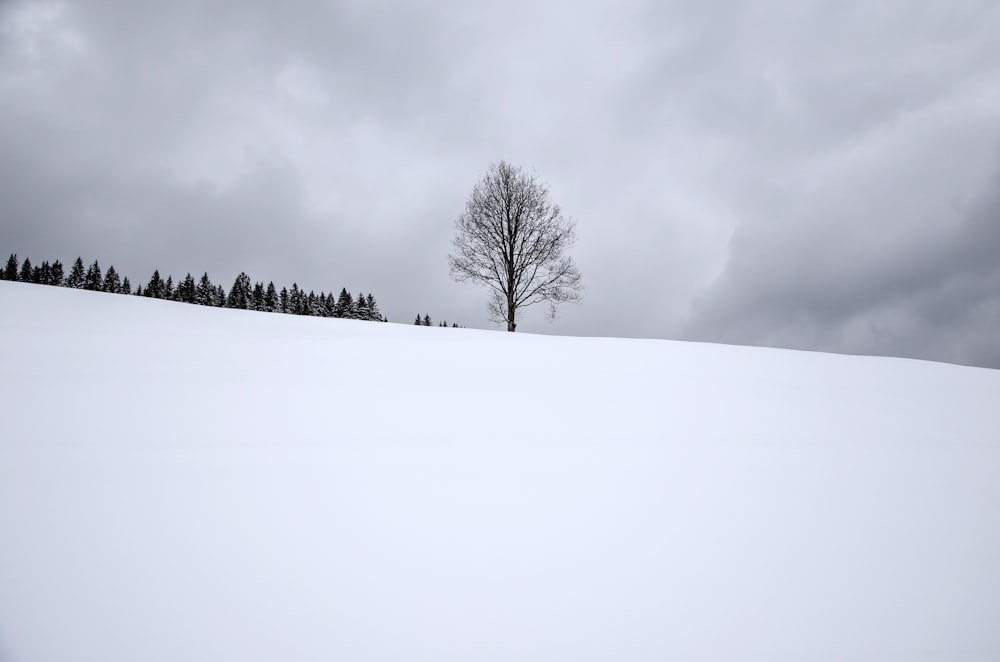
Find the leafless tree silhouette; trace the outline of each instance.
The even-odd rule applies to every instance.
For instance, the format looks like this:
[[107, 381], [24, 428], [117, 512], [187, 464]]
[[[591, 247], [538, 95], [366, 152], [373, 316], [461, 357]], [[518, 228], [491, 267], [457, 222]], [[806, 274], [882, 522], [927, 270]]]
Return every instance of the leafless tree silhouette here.
[[489, 308], [491, 321], [506, 323], [508, 332], [515, 332], [517, 310], [541, 302], [548, 302], [550, 317], [554, 317], [557, 303], [580, 301], [581, 276], [572, 259], [565, 254], [575, 239], [575, 223], [561, 215], [559, 206], [550, 201], [548, 188], [534, 176], [502, 160], [490, 166], [485, 176], [477, 183], [456, 223], [456, 234], [453, 240], [454, 253], [449, 256], [451, 278], [461, 282], [470, 281], [485, 285], [491, 290]]

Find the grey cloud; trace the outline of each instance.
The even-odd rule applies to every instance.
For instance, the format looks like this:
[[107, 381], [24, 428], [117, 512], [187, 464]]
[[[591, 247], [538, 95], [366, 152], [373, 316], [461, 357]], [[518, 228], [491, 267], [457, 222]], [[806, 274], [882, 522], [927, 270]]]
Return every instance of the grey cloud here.
[[1000, 204], [1000, 167], [964, 210], [956, 210], [941, 222], [878, 236], [878, 226], [866, 232], [864, 224], [844, 229], [844, 218], [830, 218], [824, 228], [744, 225], [733, 239], [732, 255], [724, 273], [699, 303], [696, 316], [684, 334], [690, 338], [858, 353], [896, 355], [1000, 367], [1000, 342], [995, 331], [1000, 327]]
[[205, 270], [223, 284], [244, 268], [256, 279], [373, 291], [393, 321], [407, 321], [419, 311], [474, 326], [487, 326], [483, 293], [448, 281], [446, 260], [454, 219], [487, 163], [503, 158], [536, 169], [565, 211], [580, 222], [576, 252], [586, 287], [583, 305], [565, 307], [554, 324], [531, 311], [518, 327], [532, 332], [686, 338], [905, 355], [996, 366], [995, 274], [989, 257], [996, 144], [1000, 144], [999, 102], [1000, 14], [990, 3], [740, 2], [515, 2], [484, 6], [449, 0], [430, 3], [291, 1], [148, 2], [16, 0], [0, 7], [0, 248], [36, 258], [98, 257], [138, 279], [157, 267], [175, 274]]

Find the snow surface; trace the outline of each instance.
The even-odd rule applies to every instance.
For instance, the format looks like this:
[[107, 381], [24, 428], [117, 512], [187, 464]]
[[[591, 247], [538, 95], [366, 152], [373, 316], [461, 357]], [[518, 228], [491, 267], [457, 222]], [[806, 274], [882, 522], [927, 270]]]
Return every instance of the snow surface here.
[[663, 341], [551, 337], [269, 315], [5, 282], [0, 283], [2, 426], [0, 430], [0, 661], [331, 661], [1000, 660], [1000, 371], [916, 361]]

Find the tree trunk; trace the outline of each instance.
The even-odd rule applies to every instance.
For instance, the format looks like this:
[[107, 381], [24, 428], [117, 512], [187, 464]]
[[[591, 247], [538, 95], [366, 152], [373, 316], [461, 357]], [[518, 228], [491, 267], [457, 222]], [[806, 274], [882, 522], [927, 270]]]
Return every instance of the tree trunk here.
[[507, 332], [515, 332], [516, 328], [515, 317], [515, 307], [512, 298], [508, 296], [507, 309]]

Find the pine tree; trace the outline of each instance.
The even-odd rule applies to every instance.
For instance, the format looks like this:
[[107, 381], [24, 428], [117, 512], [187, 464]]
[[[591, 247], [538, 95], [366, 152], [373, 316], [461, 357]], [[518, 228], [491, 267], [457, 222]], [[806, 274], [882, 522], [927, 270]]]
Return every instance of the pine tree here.
[[355, 306], [356, 313], [355, 314], [356, 318], [360, 320], [369, 320], [370, 318], [366, 299], [363, 293], [359, 293]]
[[226, 293], [224, 289], [221, 285], [217, 285], [215, 289], [215, 293], [213, 303], [214, 307], [224, 307], [226, 302]]
[[430, 316], [425, 314], [424, 318], [423, 319], [423, 326], [431, 326], [431, 320]]
[[293, 282], [289, 297], [289, 303], [288, 312], [291, 314], [301, 314], [301, 308], [302, 304], [301, 302], [302, 294], [296, 282]]
[[84, 288], [85, 276], [85, 270], [82, 260], [79, 256], [74, 262], [66, 281], [66, 286], [71, 288], [80, 289]]
[[144, 291], [144, 296], [151, 298], [163, 298], [164, 290], [164, 284], [157, 269], [156, 269]]
[[41, 266], [35, 265], [32, 270], [31, 282], [37, 284], [41, 284]]
[[244, 309], [248, 309], [251, 303], [251, 297], [252, 287], [250, 279], [245, 272], [241, 272], [235, 280], [226, 302], [226, 307], [231, 308]]
[[252, 296], [250, 306], [253, 311], [264, 311], [264, 289], [262, 283], [258, 282], [253, 285]]
[[22, 282], [32, 282], [32, 266], [29, 258], [25, 258], [21, 268], [18, 280]]
[[422, 325], [422, 321], [421, 317], [418, 313], [415, 319], [414, 324], [419, 326]]
[[11, 254], [3, 272], [3, 279], [8, 280], [15, 281], [19, 280], [18, 272], [18, 259], [16, 254]]
[[61, 261], [57, 260], [52, 264], [49, 284], [56, 286], [64, 286], [64, 268]]
[[121, 293], [127, 295], [132, 294], [132, 289], [130, 281], [126, 276], [122, 282], [121, 289]]
[[195, 281], [189, 272], [177, 287], [175, 297], [177, 301], [194, 304], [196, 301], [196, 288]]
[[137, 296], [146, 296], [143, 290], [141, 285], [138, 285], [135, 290], [134, 295]]
[[113, 265], [108, 267], [108, 268], [103, 280], [103, 291], [111, 293], [121, 293], [122, 287], [119, 276]]
[[195, 303], [202, 305], [209, 306], [214, 305], [215, 295], [214, 288], [206, 271], [199, 281], [195, 291]]
[[94, 291], [100, 291], [103, 285], [102, 270], [97, 260], [96, 259], [88, 269], [85, 276], [83, 289]]
[[267, 312], [275, 312], [278, 304], [276, 290], [272, 280], [267, 287], [264, 296], [264, 310]]
[[334, 315], [339, 318], [351, 318], [356, 317], [356, 310], [352, 296], [344, 287], [338, 298], [334, 311]]
[[47, 260], [43, 262], [39, 270], [40, 272], [38, 282], [47, 285], [51, 285], [52, 275], [52, 268]]
[[283, 287], [280, 294], [279, 301], [279, 306], [278, 310], [282, 313], [289, 313], [289, 293], [286, 287]]
[[175, 295], [174, 286], [171, 275], [168, 275], [168, 277], [164, 284], [162, 298], [170, 300], [173, 300]]
[[372, 294], [368, 293], [366, 300], [366, 304], [368, 311], [369, 317], [368, 319], [375, 321], [382, 321], [382, 314]]
[[303, 288], [300, 288], [298, 292], [294, 313], [298, 315], [305, 315], [307, 312], [307, 294]]

